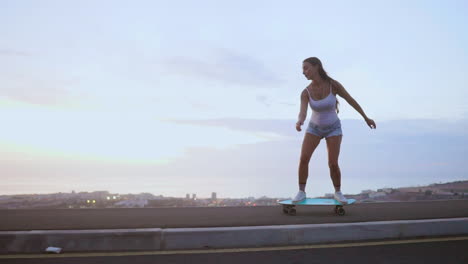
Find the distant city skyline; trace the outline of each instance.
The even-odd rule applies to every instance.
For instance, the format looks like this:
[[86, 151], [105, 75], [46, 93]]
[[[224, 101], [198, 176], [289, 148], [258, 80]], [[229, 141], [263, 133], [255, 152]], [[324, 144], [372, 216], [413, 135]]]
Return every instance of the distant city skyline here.
[[[364, 1], [299, 1], [292, 3], [281, 1], [190, 2], [120, 1], [0, 1], [0, 113], [0, 194], [57, 192], [67, 190], [88, 191], [105, 189], [117, 193], [157, 193], [167, 196], [183, 197], [187, 192], [208, 198], [214, 190], [219, 197], [275, 196], [290, 197], [298, 191], [297, 171], [304, 130], [298, 134], [294, 127], [299, 111], [299, 94], [309, 83], [302, 74], [302, 60], [312, 56], [320, 57], [327, 72], [343, 84], [377, 126], [377, 130], [371, 130], [356, 111], [342, 98], [338, 97], [343, 136], [339, 162], [342, 174], [342, 192], [353, 193], [366, 189], [404, 186], [467, 179], [468, 119], [468, 32], [468, 1], [396, 1], [386, 2]], [[306, 191], [310, 197], [333, 191], [328, 169], [326, 144], [324, 139], [312, 157]], [[312, 113], [309, 107], [307, 121]]]
[[[119, 198], [126, 195], [137, 196], [142, 195], [146, 197], [149, 196], [169, 198], [178, 198], [193, 199], [197, 198], [202, 199], [249, 199], [254, 198], [256, 199], [265, 197], [270, 198], [293, 198], [291, 197], [276, 197], [272, 196], [270, 197], [265, 195], [259, 196], [233, 197], [218, 197], [216, 192], [212, 192], [210, 197], [198, 197], [196, 193], [187, 193], [185, 197], [171, 196], [165, 196], [161, 194], [155, 193], [146, 192], [134, 193], [125, 193], [111, 192], [107, 190], [83, 191], [78, 192], [74, 190], [69, 191], [63, 191], [51, 193], [26, 193], [4, 194], [0, 194], [0, 196], [32, 196], [36, 195], [40, 196], [59, 195], [65, 195], [69, 194], [74, 195], [92, 195], [90, 194], [108, 195], [107, 199], [110, 200], [114, 199]], [[364, 193], [374, 192], [378, 192], [382, 190], [387, 190], [403, 188], [403, 189], [414, 188], [426, 188], [437, 185], [444, 184], [458, 184], [461, 182], [468, 181], [468, 180], [458, 180], [460, 181], [440, 182], [436, 182], [428, 184], [422, 185], [405, 186], [393, 187], [384, 187], [372, 189], [364, 189], [359, 192], [353, 193], [346, 193], [352, 195], [356, 195]], [[325, 193], [321, 195], [317, 195], [316, 197], [332, 196], [334, 194], [330, 192], [331, 193]]]

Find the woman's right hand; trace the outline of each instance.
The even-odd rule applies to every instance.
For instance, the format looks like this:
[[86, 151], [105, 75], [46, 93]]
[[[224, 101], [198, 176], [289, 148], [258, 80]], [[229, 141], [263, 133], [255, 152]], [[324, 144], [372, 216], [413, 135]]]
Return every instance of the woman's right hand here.
[[299, 133], [301, 130], [301, 125], [298, 121], [298, 123], [296, 123], [296, 129]]

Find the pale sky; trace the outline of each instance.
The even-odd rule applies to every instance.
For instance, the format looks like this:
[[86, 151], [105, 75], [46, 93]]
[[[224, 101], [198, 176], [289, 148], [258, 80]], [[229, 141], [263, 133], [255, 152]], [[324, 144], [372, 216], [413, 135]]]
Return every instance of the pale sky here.
[[[344, 193], [358, 193], [363, 189], [423, 184], [468, 179], [468, 175], [460, 167], [466, 164], [468, 105], [468, 1], [332, 1], [313, 1], [0, 1], [0, 153], [0, 194], [106, 190], [123, 193], [149, 192], [174, 197], [196, 192], [199, 197], [209, 197], [213, 191], [220, 197], [294, 196], [297, 191], [297, 165], [304, 131], [299, 133], [293, 128], [299, 111], [299, 95], [308, 82], [302, 74], [302, 60], [312, 56], [319, 57], [329, 75], [341, 82], [377, 125], [377, 130], [370, 130], [357, 112], [340, 97], [340, 114], [344, 134], [340, 159]], [[333, 191], [327, 167], [326, 144], [323, 140], [312, 160], [308, 195], [319, 195]]]

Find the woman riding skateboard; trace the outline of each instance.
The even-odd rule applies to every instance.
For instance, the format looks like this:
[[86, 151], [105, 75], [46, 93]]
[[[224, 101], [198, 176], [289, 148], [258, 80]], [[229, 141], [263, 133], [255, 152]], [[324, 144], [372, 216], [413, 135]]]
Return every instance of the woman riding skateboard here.
[[305, 188], [308, 176], [308, 168], [309, 162], [314, 151], [319, 144], [321, 139], [325, 137], [328, 151], [328, 162], [330, 171], [330, 175], [335, 189], [334, 198], [342, 203], [347, 203], [347, 199], [343, 195], [341, 191], [341, 173], [338, 163], [338, 159], [342, 137], [341, 122], [336, 113], [339, 113], [337, 95], [341, 96], [358, 112], [362, 115], [367, 124], [371, 129], [376, 127], [375, 122], [366, 115], [355, 99], [350, 96], [350, 95], [340, 83], [328, 76], [324, 69], [320, 60], [315, 57], [311, 57], [304, 60], [302, 65], [303, 73], [307, 79], [312, 81], [302, 92], [300, 98], [301, 100], [300, 111], [296, 125], [296, 130], [301, 132], [301, 126], [303, 125], [307, 115], [308, 103], [312, 110], [312, 115], [303, 140], [298, 172], [299, 176], [299, 191], [293, 201], [295, 204], [306, 199]]

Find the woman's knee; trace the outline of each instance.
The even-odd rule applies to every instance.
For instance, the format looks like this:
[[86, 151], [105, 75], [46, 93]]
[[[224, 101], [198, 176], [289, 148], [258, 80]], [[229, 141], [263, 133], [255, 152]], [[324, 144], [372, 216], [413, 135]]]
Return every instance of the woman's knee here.
[[338, 162], [329, 162], [329, 168], [333, 170], [338, 170], [339, 168]]

